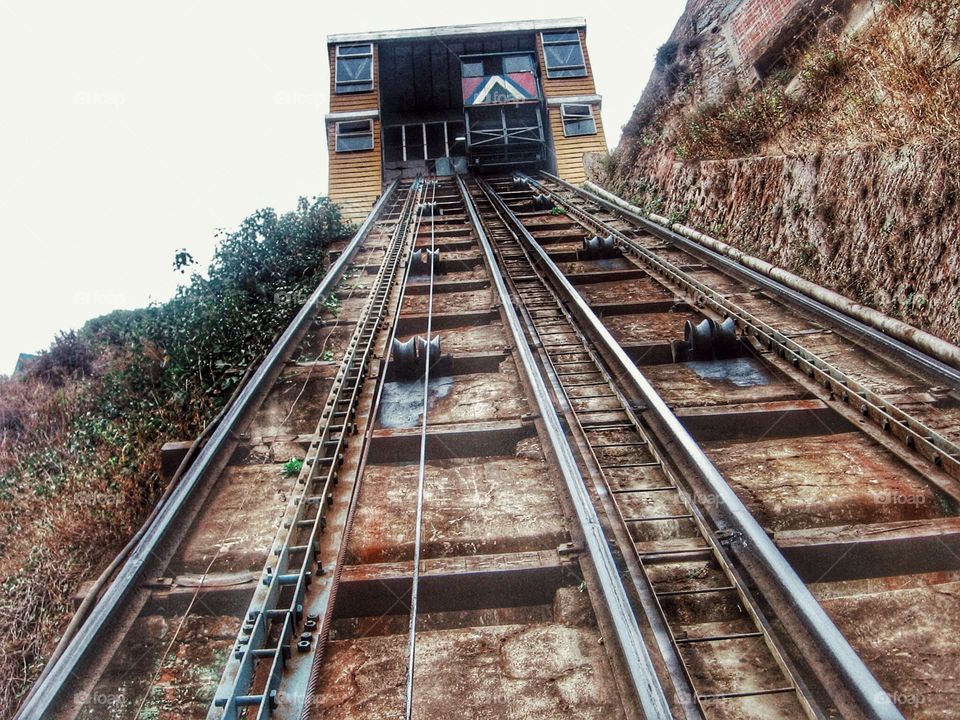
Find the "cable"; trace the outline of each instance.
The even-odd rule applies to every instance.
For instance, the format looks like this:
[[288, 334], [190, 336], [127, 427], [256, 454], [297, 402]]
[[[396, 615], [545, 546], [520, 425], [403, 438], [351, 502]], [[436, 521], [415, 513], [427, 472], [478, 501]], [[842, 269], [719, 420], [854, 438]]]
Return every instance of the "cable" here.
[[[427, 425], [429, 402], [429, 381], [431, 358], [431, 346], [435, 259], [435, 203], [437, 182], [434, 178], [431, 219], [430, 272], [426, 337], [426, 357], [424, 369], [423, 414], [421, 424], [420, 455], [418, 472], [417, 503], [410, 613], [408, 647], [408, 662], [406, 688], [405, 720], [412, 720], [413, 704], [417, 614], [418, 608], [419, 570], [421, 555], [421, 547], [424, 485], [425, 481]], [[423, 212], [421, 208], [421, 220]]]

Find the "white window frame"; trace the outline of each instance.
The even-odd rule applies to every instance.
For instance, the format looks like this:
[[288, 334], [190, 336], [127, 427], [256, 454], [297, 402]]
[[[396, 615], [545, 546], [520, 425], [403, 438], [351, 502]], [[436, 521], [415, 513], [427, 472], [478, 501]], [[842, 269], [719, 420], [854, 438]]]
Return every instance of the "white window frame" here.
[[[334, 59], [335, 77], [335, 94], [370, 92], [374, 90], [373, 43], [360, 43], [358, 44], [349, 44], [337, 45]], [[370, 60], [369, 78], [361, 80], [341, 80], [339, 76], [340, 59], [366, 58]], [[366, 52], [341, 53], [342, 48], [366, 48]], [[363, 87], [354, 87], [363, 84]], [[367, 83], [370, 87], [365, 87]]]
[[[562, 30], [544, 31], [540, 33], [545, 68], [548, 79], [564, 79], [576, 77], [584, 77], [588, 75], [586, 67], [586, 58], [580, 33], [578, 29]], [[582, 64], [578, 65], [551, 67], [547, 48], [553, 46], [571, 46], [575, 43], [572, 39], [547, 41], [547, 35], [558, 35], [563, 33], [570, 34], [576, 34], [576, 44], [579, 49]]]
[[[594, 118], [592, 105], [585, 103], [563, 103], [560, 107], [562, 124], [565, 137], [573, 137], [591, 135], [597, 134], [596, 118]], [[574, 122], [579, 123], [588, 120], [592, 123], [593, 130], [586, 132], [568, 132], [567, 121], [569, 119]], [[586, 108], [586, 114], [574, 114], [574, 108]]]
[[[374, 133], [373, 120], [369, 119], [367, 120], [350, 120], [337, 122], [335, 128], [335, 152], [339, 153], [362, 152], [374, 150]], [[341, 149], [340, 144], [341, 138], [356, 138], [365, 137], [369, 137], [370, 143], [369, 147]], [[366, 123], [368, 130], [360, 131], [355, 130], [351, 131], [342, 131], [340, 126], [349, 125], [358, 125]]]

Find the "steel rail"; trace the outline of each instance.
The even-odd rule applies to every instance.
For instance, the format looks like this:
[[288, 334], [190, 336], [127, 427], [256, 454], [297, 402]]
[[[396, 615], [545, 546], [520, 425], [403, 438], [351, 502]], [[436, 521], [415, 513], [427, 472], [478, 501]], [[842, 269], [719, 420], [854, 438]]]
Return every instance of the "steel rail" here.
[[582, 321], [620, 366], [621, 370], [647, 406], [646, 410], [665, 427], [681, 457], [694, 468], [714, 496], [723, 521], [743, 539], [745, 550], [757, 559], [771, 576], [781, 592], [791, 599], [793, 609], [865, 714], [874, 720], [903, 720], [903, 716], [863, 662], [765, 532], [707, 456], [585, 301], [550, 257], [505, 204], [502, 209], [513, 219], [530, 249], [536, 254], [553, 283], [562, 290]]
[[[398, 264], [417, 191], [411, 187], [394, 230], [392, 239], [359, 319], [345, 357], [340, 365], [305, 460], [271, 555], [266, 561], [260, 583], [249, 604], [232, 658], [226, 666], [207, 718], [237, 719], [245, 708], [256, 708], [257, 720], [265, 720], [271, 716], [296, 627], [302, 617], [308, 588], [312, 581], [314, 562], [318, 572], [323, 571], [323, 562], [319, 557], [320, 535], [324, 529], [335, 482], [372, 349], [376, 329], [381, 320]], [[263, 690], [250, 693], [257, 665], [268, 660], [270, 667]], [[281, 592], [290, 586], [294, 590], [284, 602]], [[309, 531], [305, 543], [299, 540], [301, 530]], [[272, 631], [279, 620], [279, 636]], [[306, 517], [315, 505], [317, 510], [312, 517]]]
[[[674, 691], [685, 720], [702, 720], [706, 717], [696, 695], [688, 667], [680, 655], [662, 608], [627, 528], [622, 521], [622, 512], [616, 503], [597, 460], [595, 453], [578, 416], [552, 356], [531, 312], [531, 304], [523, 296], [523, 291], [512, 277], [508, 267], [506, 277], [510, 288], [519, 301], [518, 309], [528, 335], [533, 340], [548, 382], [557, 400], [558, 409], [574, 441], [581, 444], [581, 458], [588, 452], [590, 457], [584, 460], [589, 472], [596, 472], [601, 479], [593, 485], [608, 518], [621, 518], [619, 526], [611, 523], [615, 542], [620, 546], [626, 561], [628, 575], [666, 671], [674, 682]], [[613, 379], [587, 339], [580, 335], [585, 352], [604, 379], [603, 384], [612, 387]], [[563, 305], [556, 292], [545, 282], [537, 286], [555, 298], [552, 306], [561, 312], [571, 327], [560, 334], [574, 333], [575, 321]], [[622, 393], [618, 389], [617, 394], [621, 401], [622, 408], [636, 432], [646, 440], [638, 419]], [[493, 212], [532, 266], [533, 261], [497, 208], [490, 202]], [[502, 247], [495, 247], [495, 251], [502, 261], [505, 255]], [[490, 224], [484, 217], [485, 225], [492, 236], [497, 237]], [[541, 312], [544, 308], [543, 303], [532, 307], [534, 311]], [[631, 567], [630, 558], [635, 561], [636, 567]], [[568, 353], [559, 353], [565, 358]]]
[[[424, 370], [423, 410], [420, 433], [420, 441], [416, 504], [414, 550], [409, 623], [408, 633], [407, 668], [404, 720], [412, 720], [414, 692], [414, 680], [416, 653], [416, 641], [422, 534], [425, 476], [427, 457], [427, 432], [429, 401], [429, 382], [430, 378], [432, 321], [435, 277], [435, 212], [431, 211], [431, 234], [428, 302]], [[436, 199], [437, 181], [434, 177], [432, 201]], [[425, 206], [421, 205], [420, 224]], [[410, 259], [414, 260], [416, 248]]]
[[208, 471], [214, 468], [230, 445], [236, 427], [252, 409], [264, 388], [313, 322], [320, 304], [339, 282], [397, 186], [395, 180], [385, 190], [364, 222], [270, 351], [228, 411], [206, 445], [130, 556], [54, 667], [37, 687], [35, 693], [20, 709], [15, 717], [19, 720], [43, 720], [66, 704], [61, 694], [79, 677], [78, 671], [88, 658], [101, 634], [117, 616], [124, 602], [138, 586], [154, 554]]
[[549, 173], [542, 172], [552, 181], [590, 201], [627, 218], [653, 234], [678, 246], [726, 271], [737, 274], [762, 287], [786, 298], [806, 310], [823, 317], [847, 330], [901, 356], [909, 362], [935, 375], [939, 381], [956, 386], [960, 385], [960, 369], [955, 368], [899, 340], [776, 280], [741, 264], [672, 230], [617, 205], [587, 190], [575, 186]]
[[[845, 404], [854, 406], [863, 417], [868, 417], [885, 432], [892, 435], [956, 480], [960, 480], [960, 446], [926, 425], [853, 378], [766, 323], [642, 245], [628, 238], [624, 234], [558, 195], [528, 176], [524, 176], [528, 181], [563, 205], [567, 210], [602, 232], [613, 234], [622, 249], [638, 257], [643, 263], [674, 284], [696, 294], [698, 301], [720, 315], [730, 316], [745, 333], [753, 336], [761, 343], [810, 377], [831, 394], [836, 394]], [[956, 500], [960, 500], [960, 490], [936, 477], [929, 477], [929, 481]], [[864, 326], [864, 332], [878, 332]]]
[[652, 720], [671, 717], [670, 707], [645, 644], [598, 515], [563, 431], [561, 422], [554, 407], [544, 380], [537, 368], [534, 356], [524, 337], [523, 328], [513, 304], [490, 242], [485, 233], [472, 197], [462, 179], [458, 176], [457, 181], [464, 203], [476, 232], [520, 361], [533, 393], [536, 404], [556, 457], [584, 536], [589, 556], [598, 576], [603, 598], [609, 610], [617, 640], [629, 672], [631, 684], [646, 717]]
[[[774, 637], [754, 598], [750, 596], [716, 538], [708, 529], [706, 519], [677, 481], [675, 474], [664, 461], [662, 453], [642, 425], [634, 408], [614, 379], [591, 341], [577, 330], [578, 322], [566, 307], [561, 295], [545, 279], [539, 288], [545, 290], [554, 300], [554, 307], [565, 318], [569, 328], [563, 334], [576, 333], [590, 362], [605, 379], [603, 383], [611, 390], [647, 452], [670, 484], [657, 490], [673, 489], [705, 544], [704, 549], [727, 579], [768, 650], [772, 662], [790, 683], [798, 704], [807, 718], [819, 718], [823, 715], [811, 705], [805, 688]], [[679, 649], [684, 640], [678, 638], [647, 572], [646, 565], [632, 540], [627, 538], [625, 554], [629, 553], [636, 559], [637, 569], [630, 572], [641, 603], [663, 659], [678, 681], [678, 695], [688, 717], [706, 718], [712, 715], [703, 704], [708, 695], [697, 691], [694, 675]], [[569, 412], [568, 425], [575, 434], [583, 438], [594, 467], [602, 479], [601, 503], [604, 495], [612, 496], [603, 465], [595, 453], [596, 445], [590, 441], [573, 404], [575, 397], [569, 396], [567, 384], [556, 372], [555, 357], [569, 357], [570, 351], [564, 349], [554, 354], [525, 306], [521, 310], [531, 336], [540, 338], [538, 345], [543, 352], [546, 372], [564, 412]], [[533, 261], [527, 248], [517, 240], [517, 234], [500, 214], [502, 205], [492, 207], [532, 267]], [[627, 519], [619, 503], [613, 502], [607, 513], [618, 520], [628, 538]]]

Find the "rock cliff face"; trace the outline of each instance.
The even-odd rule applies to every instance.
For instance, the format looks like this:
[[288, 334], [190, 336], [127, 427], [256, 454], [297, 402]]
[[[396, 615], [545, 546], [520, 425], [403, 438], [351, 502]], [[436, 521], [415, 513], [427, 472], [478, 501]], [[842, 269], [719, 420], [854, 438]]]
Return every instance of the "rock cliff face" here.
[[593, 169], [596, 181], [633, 202], [714, 235], [742, 249], [957, 343], [960, 339], [960, 8], [949, 0], [905, 0], [899, 3], [834, 3], [781, 0], [692, 0], [669, 41], [658, 52], [658, 65], [613, 156]]

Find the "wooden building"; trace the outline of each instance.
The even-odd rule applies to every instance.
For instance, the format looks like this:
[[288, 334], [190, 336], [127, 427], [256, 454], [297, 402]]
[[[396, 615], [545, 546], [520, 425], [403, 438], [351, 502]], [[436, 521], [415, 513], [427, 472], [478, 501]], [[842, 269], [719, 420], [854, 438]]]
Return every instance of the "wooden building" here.
[[504, 172], [511, 168], [546, 169], [575, 184], [585, 180], [584, 154], [607, 151], [600, 115], [601, 98], [596, 92], [586, 45], [586, 28], [584, 18], [560, 19], [336, 35], [328, 37], [330, 72], [330, 109], [326, 122], [329, 157], [329, 197], [343, 206], [345, 215], [355, 220], [364, 218], [385, 184], [396, 177], [475, 172]]

